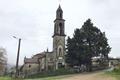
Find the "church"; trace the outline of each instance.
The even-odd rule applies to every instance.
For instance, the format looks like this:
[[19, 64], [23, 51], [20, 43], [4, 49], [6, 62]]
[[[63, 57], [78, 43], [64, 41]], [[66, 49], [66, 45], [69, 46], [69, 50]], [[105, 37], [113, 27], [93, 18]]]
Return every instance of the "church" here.
[[52, 70], [56, 70], [60, 68], [64, 68], [66, 66], [65, 59], [65, 53], [66, 55], [65, 46], [65, 36], [66, 38], [65, 31], [65, 20], [63, 18], [63, 11], [60, 5], [59, 6], [56, 12], [56, 19], [54, 21], [54, 34], [52, 35], [53, 41], [53, 50], [50, 52], [47, 50], [43, 52], [39, 53], [38, 53], [34, 55], [30, 58], [25, 57], [24, 59], [23, 72], [34, 73], [44, 71]]

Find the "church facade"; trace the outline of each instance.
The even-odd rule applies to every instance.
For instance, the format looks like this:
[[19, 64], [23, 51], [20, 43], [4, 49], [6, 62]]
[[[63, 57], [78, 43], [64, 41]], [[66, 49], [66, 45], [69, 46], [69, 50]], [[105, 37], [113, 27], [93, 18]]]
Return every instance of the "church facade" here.
[[54, 21], [54, 33], [52, 37], [53, 39], [53, 50], [54, 51], [50, 52], [47, 50], [43, 52], [33, 55], [31, 58], [27, 58], [25, 57], [24, 59], [23, 72], [30, 72], [35, 73], [39, 71], [39, 72], [41, 71], [56, 70], [58, 69], [66, 66], [65, 59], [65, 53], [66, 55], [65, 46], [65, 36], [66, 38], [65, 31], [65, 20], [63, 18], [63, 11], [60, 5], [59, 6], [56, 12], [56, 19]]

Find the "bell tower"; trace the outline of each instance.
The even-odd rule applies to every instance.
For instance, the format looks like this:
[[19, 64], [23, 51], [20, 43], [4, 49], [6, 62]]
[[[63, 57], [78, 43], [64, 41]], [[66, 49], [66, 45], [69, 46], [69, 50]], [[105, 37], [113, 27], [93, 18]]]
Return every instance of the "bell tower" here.
[[54, 21], [54, 33], [53, 37], [57, 35], [61, 36], [65, 36], [64, 31], [64, 24], [65, 20], [63, 18], [63, 12], [60, 5], [59, 6], [56, 12], [56, 19]]
[[61, 7], [60, 4], [56, 12], [56, 19], [54, 21], [54, 33], [52, 37], [53, 37], [53, 51], [55, 59], [55, 69], [57, 69], [65, 66], [65, 35], [66, 37], [65, 32], [65, 27], [64, 29], [65, 24], [65, 20], [63, 18], [63, 12]]

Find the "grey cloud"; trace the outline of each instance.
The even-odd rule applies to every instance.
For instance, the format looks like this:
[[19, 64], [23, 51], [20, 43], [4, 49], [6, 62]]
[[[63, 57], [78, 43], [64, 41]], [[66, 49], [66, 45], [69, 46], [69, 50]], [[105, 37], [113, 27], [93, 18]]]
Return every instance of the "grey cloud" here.
[[[20, 65], [21, 63], [22, 65], [24, 56], [28, 56], [29, 57], [36, 53], [46, 50], [47, 46], [51, 51], [52, 47], [52, 36], [54, 27], [54, 23], [53, 22], [55, 18], [56, 14], [55, 14], [59, 3], [55, 0], [7, 0], [0, 0], [0, 46], [2, 46], [6, 48], [8, 53], [9, 63], [11, 63], [15, 64], [17, 48], [18, 40], [12, 38], [12, 34], [23, 39], [22, 41], [21, 50], [20, 61]], [[93, 23], [103, 31], [105, 31], [107, 36], [109, 40], [110, 46], [112, 46], [111, 56], [120, 56], [118, 53], [119, 53], [119, 49], [118, 48], [120, 44], [120, 38], [118, 37], [120, 34], [119, 30], [120, 30], [119, 24], [120, 19], [120, 15], [119, 17], [120, 11], [119, 5], [120, 1], [118, 0], [65, 0], [61, 2], [61, 3], [64, 13], [64, 17], [66, 21], [66, 27], [65, 25], [66, 32], [68, 36], [72, 36], [72, 34], [75, 28], [80, 28], [83, 24], [83, 22], [87, 20], [85, 19], [91, 18]], [[14, 57], [14, 58], [11, 57], [15, 56]]]

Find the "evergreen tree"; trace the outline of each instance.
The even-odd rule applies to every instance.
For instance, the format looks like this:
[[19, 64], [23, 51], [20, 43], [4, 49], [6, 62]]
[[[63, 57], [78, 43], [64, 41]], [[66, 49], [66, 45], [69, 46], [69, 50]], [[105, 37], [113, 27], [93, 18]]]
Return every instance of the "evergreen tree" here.
[[87, 65], [89, 71], [91, 71], [92, 59], [92, 57], [100, 56], [107, 59], [108, 57], [108, 53], [109, 53], [111, 49], [107, 41], [107, 39], [104, 32], [101, 32], [100, 29], [96, 28], [98, 27], [93, 26], [93, 22], [92, 24], [90, 19], [88, 19], [84, 24], [81, 29], [77, 29], [74, 31], [73, 38], [68, 37], [67, 44], [67, 50], [66, 61], [73, 66], [75, 65], [79, 65], [79, 67], [82, 63], [83, 64]]

